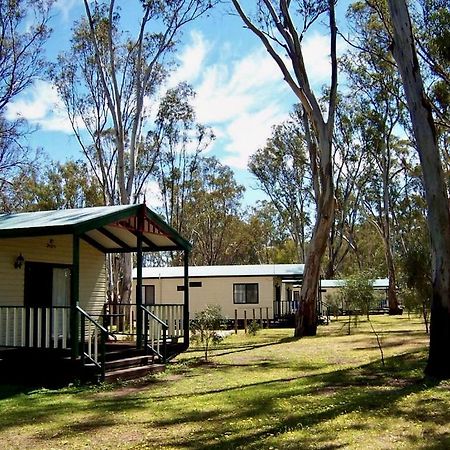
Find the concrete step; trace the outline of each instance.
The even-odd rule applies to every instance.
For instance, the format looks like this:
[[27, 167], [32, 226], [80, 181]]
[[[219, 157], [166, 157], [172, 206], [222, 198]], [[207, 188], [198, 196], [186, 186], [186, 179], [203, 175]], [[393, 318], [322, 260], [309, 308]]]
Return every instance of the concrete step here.
[[150, 364], [144, 366], [123, 368], [105, 372], [105, 382], [112, 382], [120, 380], [136, 379], [150, 374], [159, 373], [165, 370], [165, 364]]

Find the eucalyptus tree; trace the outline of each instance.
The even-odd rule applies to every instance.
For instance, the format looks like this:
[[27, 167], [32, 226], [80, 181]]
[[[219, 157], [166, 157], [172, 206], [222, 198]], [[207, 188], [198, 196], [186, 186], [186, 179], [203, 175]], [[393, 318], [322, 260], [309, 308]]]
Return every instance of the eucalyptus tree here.
[[390, 314], [395, 314], [399, 312], [396, 290], [396, 277], [393, 223], [396, 205], [401, 194], [400, 177], [405, 161], [411, 160], [408, 140], [401, 140], [398, 136], [398, 131], [405, 122], [401, 83], [390, 52], [383, 22], [372, 8], [359, 1], [351, 6], [348, 16], [354, 32], [353, 45], [356, 50], [351, 51], [344, 64], [352, 91], [358, 94], [359, 112], [359, 125], [361, 129], [361, 147], [373, 169], [366, 187], [363, 202], [368, 217], [379, 233], [383, 242], [389, 283], [388, 294]]
[[429, 355], [426, 372], [430, 375], [446, 378], [450, 378], [450, 359], [448, 355], [450, 344], [450, 238], [450, 216], [447, 189], [442, 168], [437, 134], [433, 116], [432, 107], [426, 95], [418, 61], [412, 26], [407, 4], [404, 0], [388, 0], [389, 7], [392, 24], [392, 51], [398, 67], [402, 80], [422, 169], [426, 196], [428, 213], [427, 217], [430, 236], [432, 271], [432, 291], [430, 341]]
[[194, 248], [191, 259], [194, 265], [210, 265], [244, 263], [245, 255], [248, 251], [249, 234], [245, 223], [242, 219], [241, 203], [244, 187], [238, 184], [231, 169], [227, 166], [222, 164], [214, 157], [198, 157], [194, 166], [190, 168], [192, 175], [190, 181], [189, 195], [184, 198], [183, 205], [183, 212], [184, 221], [178, 225], [182, 226], [182, 233], [189, 238]]
[[289, 229], [289, 225], [278, 212], [273, 203], [269, 200], [263, 200], [257, 202], [255, 206], [251, 208], [247, 215], [246, 224], [247, 222], [250, 231], [249, 238], [251, 242], [250, 246], [254, 254], [254, 262], [258, 264], [281, 263], [293, 263], [298, 262], [298, 250], [290, 237]]
[[[295, 336], [315, 335], [317, 328], [316, 305], [321, 261], [325, 252], [330, 228], [333, 220], [334, 198], [332, 151], [337, 85], [337, 70], [335, 0], [282, 0], [278, 2], [263, 0], [256, 3], [254, 12], [245, 9], [242, 1], [232, 0], [235, 9], [246, 27], [259, 38], [262, 44], [277, 64], [285, 80], [302, 105], [305, 134], [313, 178], [314, 195], [316, 204], [316, 216], [306, 260], [304, 277], [300, 296], [302, 306], [297, 314]], [[328, 13], [328, 27], [330, 35], [331, 80], [326, 110], [325, 114], [311, 86], [304, 60], [302, 41], [305, 34], [314, 22]]]
[[[158, 136], [158, 126], [153, 120], [158, 109], [157, 97], [167, 76], [167, 68], [183, 27], [207, 11], [211, 6], [211, 2], [200, 0], [175, 0], [170, 2], [136, 1], [126, 3], [127, 8], [140, 8], [140, 17], [135, 36], [123, 29], [118, 3], [114, 0], [93, 3], [84, 0], [85, 16], [75, 24], [70, 49], [60, 55], [52, 73], [53, 79], [65, 104], [73, 130], [83, 151], [103, 190], [105, 204], [126, 204], [136, 202], [143, 191], [146, 177], [141, 173], [145, 167], [149, 174], [154, 166], [154, 159], [159, 149], [151, 131]], [[131, 292], [131, 261], [129, 255], [123, 255], [120, 298], [127, 303]], [[138, 163], [141, 171], [138, 178]]]
[[[194, 189], [199, 190], [199, 184], [206, 183], [206, 179], [199, 178], [199, 173], [205, 170], [206, 160], [202, 159], [202, 152], [211, 142], [214, 138], [212, 131], [195, 122], [195, 113], [190, 102], [194, 92], [189, 86], [183, 84], [169, 90], [165, 97], [161, 102], [156, 121], [157, 127], [155, 131], [150, 132], [148, 136], [158, 150], [155, 155], [143, 155], [143, 160], [138, 160], [139, 172], [138, 181], [142, 184], [151, 172], [157, 182], [162, 204], [161, 213], [167, 222], [180, 233], [186, 235], [191, 218], [185, 207], [192, 198]], [[214, 163], [211, 167], [212, 172], [219, 167]], [[211, 159], [211, 163], [216, 161]]]
[[336, 128], [334, 138], [333, 156], [335, 192], [336, 203], [333, 223], [330, 231], [327, 256], [324, 271], [325, 278], [334, 278], [335, 274], [345, 272], [345, 263], [350, 253], [357, 258], [359, 272], [363, 266], [362, 256], [359, 251], [358, 244], [357, 228], [362, 218], [361, 213], [364, 189], [368, 181], [368, 176], [370, 172], [370, 166], [368, 156], [363, 150], [362, 145], [363, 139], [361, 135], [364, 130], [361, 121], [362, 117], [359, 111], [360, 103], [357, 96], [350, 93], [346, 95], [340, 95], [336, 112]]
[[24, 119], [19, 116], [14, 119], [7, 117], [7, 111], [12, 101], [35, 81], [36, 77], [43, 76], [45, 69], [45, 62], [43, 48], [50, 34], [50, 29], [48, 25], [52, 0], [15, 0], [15, 1], [0, 1], [0, 192], [8, 186], [16, 168], [20, 169], [29, 159], [30, 151], [26, 147], [22, 139], [25, 134], [30, 131]]
[[412, 13], [415, 24], [415, 41], [426, 92], [431, 103], [443, 168], [445, 175], [448, 189], [450, 189], [450, 30], [450, 0], [419, 0], [411, 6], [415, 6]]
[[436, 127], [439, 134], [443, 133], [447, 135], [445, 144], [448, 152], [448, 134], [450, 130], [450, 31], [449, 27], [450, 19], [450, 0], [419, 0], [412, 6], [416, 6], [412, 12], [415, 24], [415, 38], [417, 53], [422, 63], [422, 68], [428, 95], [430, 99], [434, 114]]
[[296, 249], [298, 262], [304, 263], [306, 258], [306, 244], [310, 237], [311, 217], [310, 217], [314, 202], [314, 194], [312, 185], [311, 166], [305, 147], [305, 138], [302, 127], [299, 108], [292, 114], [290, 119], [274, 127], [272, 135], [267, 141], [266, 145], [250, 157], [249, 168], [255, 177], [261, 190], [268, 196], [282, 220], [286, 225]]
[[86, 163], [82, 161], [69, 160], [63, 163], [51, 161], [47, 164], [41, 161], [36, 167], [29, 167], [18, 172], [10, 181], [9, 188], [0, 199], [1, 209], [5, 211], [14, 212], [65, 209], [78, 208], [101, 205], [103, 199], [100, 186]]

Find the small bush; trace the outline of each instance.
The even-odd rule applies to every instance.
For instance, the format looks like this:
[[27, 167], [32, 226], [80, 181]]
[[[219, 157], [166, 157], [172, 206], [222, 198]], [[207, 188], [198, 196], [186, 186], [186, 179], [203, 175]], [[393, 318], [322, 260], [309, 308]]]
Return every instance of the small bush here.
[[258, 322], [256, 321], [251, 321], [249, 325], [247, 330], [249, 335], [254, 336], [257, 334], [257, 333], [261, 328]]
[[219, 343], [224, 338], [218, 331], [224, 328], [225, 319], [221, 312], [221, 308], [217, 305], [209, 305], [202, 311], [196, 313], [195, 317], [191, 322], [190, 327], [192, 335], [192, 340], [204, 346], [204, 353], [205, 361], [208, 361], [209, 348], [213, 344]]

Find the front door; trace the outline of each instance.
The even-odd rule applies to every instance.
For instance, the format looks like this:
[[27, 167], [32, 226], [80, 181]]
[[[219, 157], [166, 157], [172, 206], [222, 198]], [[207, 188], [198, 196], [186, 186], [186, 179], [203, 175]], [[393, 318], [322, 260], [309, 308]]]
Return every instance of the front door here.
[[26, 307], [52, 307], [52, 289], [53, 267], [49, 264], [43, 263], [25, 262], [25, 285], [24, 302]]
[[281, 287], [278, 285], [276, 285], [275, 288], [275, 303], [274, 314], [274, 318], [279, 318], [281, 315]]
[[50, 345], [50, 341], [54, 338], [53, 334], [61, 334], [63, 317], [67, 316], [63, 307], [53, 311], [51, 307], [60, 307], [69, 306], [70, 302], [70, 276], [71, 272], [70, 267], [53, 265], [48, 263], [26, 262], [25, 267], [24, 304], [27, 308], [27, 342], [36, 347], [45, 347]]

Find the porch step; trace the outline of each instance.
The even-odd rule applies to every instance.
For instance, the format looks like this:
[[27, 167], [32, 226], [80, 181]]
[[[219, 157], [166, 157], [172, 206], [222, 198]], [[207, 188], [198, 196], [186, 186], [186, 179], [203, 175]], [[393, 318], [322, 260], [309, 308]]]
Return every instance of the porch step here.
[[137, 356], [129, 357], [107, 361], [106, 360], [105, 366], [106, 372], [111, 371], [116, 369], [125, 368], [137, 367], [146, 366], [150, 365], [154, 363], [154, 358], [150, 355], [146, 355], [142, 356]]
[[147, 364], [149, 365], [122, 368], [115, 370], [107, 371], [105, 374], [105, 382], [112, 382], [120, 380], [136, 379], [150, 374], [159, 373], [165, 370], [165, 364]]
[[[111, 342], [106, 344], [105, 363], [105, 382], [113, 382], [119, 380], [123, 380], [139, 378], [154, 373], [162, 372], [165, 368], [165, 365], [159, 363], [158, 358], [150, 354], [146, 354], [144, 350], [136, 348], [135, 344], [120, 342]], [[87, 364], [84, 368], [94, 376], [98, 376], [98, 370], [96, 366], [92, 364]]]

